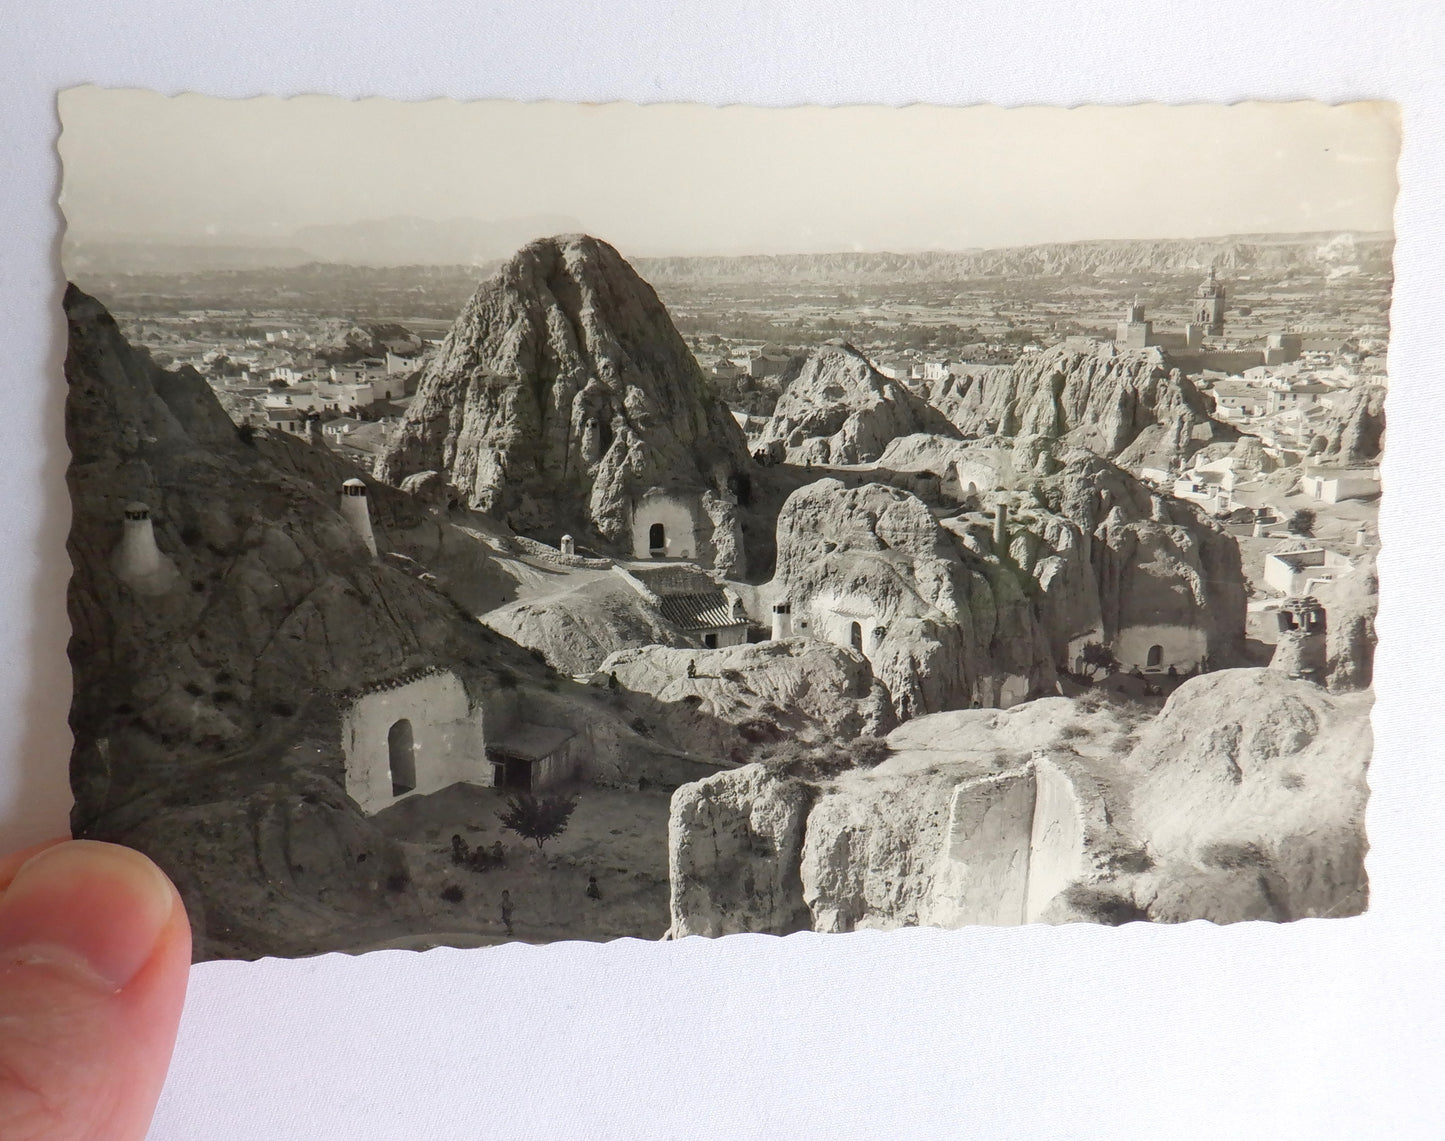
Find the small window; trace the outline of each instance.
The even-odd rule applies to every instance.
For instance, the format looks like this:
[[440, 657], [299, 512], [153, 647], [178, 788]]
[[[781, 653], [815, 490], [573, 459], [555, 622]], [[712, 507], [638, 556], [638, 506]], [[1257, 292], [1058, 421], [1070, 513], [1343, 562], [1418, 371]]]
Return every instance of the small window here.
[[1150, 647], [1147, 654], [1146, 664], [1146, 668], [1151, 669], [1157, 669], [1162, 666], [1163, 656], [1163, 646], [1156, 644]]
[[863, 638], [861, 624], [855, 621], [850, 625], [850, 640], [852, 647], [860, 652], [863, 650]]
[[712, 649], [718, 648], [718, 635], [715, 633], [705, 633], [703, 639], [704, 647]]
[[649, 539], [648, 544], [650, 553], [655, 556], [665, 553], [666, 547], [665, 526], [661, 523], [653, 523], [649, 529]]

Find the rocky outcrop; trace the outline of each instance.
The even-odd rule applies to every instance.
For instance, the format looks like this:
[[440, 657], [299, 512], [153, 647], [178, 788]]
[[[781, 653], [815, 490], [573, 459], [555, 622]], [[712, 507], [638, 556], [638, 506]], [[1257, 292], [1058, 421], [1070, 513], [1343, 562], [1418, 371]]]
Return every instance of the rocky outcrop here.
[[995, 704], [1005, 683], [1018, 687], [1014, 701], [1055, 681], [1048, 641], [1026, 596], [1021, 578], [998, 560], [963, 551], [917, 497], [881, 483], [850, 489], [838, 481], [825, 478], [791, 495], [778, 519], [778, 572], [771, 587], [773, 596], [792, 605], [795, 631], [856, 649], [888, 689], [895, 708], [903, 716], [972, 704]]
[[1142, 734], [1129, 763], [1141, 776], [1129, 802], [1134, 830], [1147, 841], [1154, 866], [1117, 886], [1155, 919], [1174, 922], [1198, 917], [1224, 923], [1244, 918], [1286, 919], [1359, 914], [1367, 903], [1363, 817], [1368, 792], [1366, 772], [1372, 750], [1368, 694], [1333, 697], [1313, 683], [1288, 680], [1275, 671], [1235, 670], [1199, 678], [1180, 688]]
[[840, 341], [823, 344], [808, 357], [779, 398], [769, 422], [754, 442], [755, 447], [780, 449], [789, 463], [854, 464], [876, 461], [894, 438], [919, 432], [953, 437], [957, 432], [943, 415], [897, 381], [882, 375], [852, 346]]
[[606, 659], [600, 671], [616, 675], [624, 703], [646, 724], [649, 735], [661, 743], [722, 764], [747, 760], [759, 747], [784, 742], [818, 744], [886, 733], [896, 722], [887, 695], [858, 656], [842, 648], [807, 639], [794, 638], [708, 650], [674, 649], [656, 645], [618, 651]]
[[[656, 295], [612, 247], [591, 237], [573, 236], [540, 240], [525, 247], [477, 289], [423, 375], [405, 420], [378, 467], [383, 479], [396, 483], [423, 470], [441, 471], [462, 502], [506, 519], [517, 531], [555, 543], [564, 531], [582, 541], [627, 546], [632, 504], [651, 488], [711, 494], [730, 504], [749, 464], [744, 434], [706, 380]], [[713, 524], [725, 545], [735, 533], [736, 520], [720, 507]]]
[[733, 771], [684, 786], [673, 795], [669, 820], [669, 875], [671, 886], [671, 937], [725, 934], [746, 931], [783, 935], [812, 928], [811, 915], [804, 901], [798, 868], [804, 827], [814, 790], [803, 782], [774, 774], [760, 764], [750, 764]]
[[[1367, 902], [1362, 821], [1370, 747], [1367, 695], [1334, 698], [1319, 687], [1265, 670], [1229, 670], [1185, 682], [1152, 719], [1143, 707], [1100, 700], [1039, 699], [1008, 710], [959, 711], [910, 720], [887, 737], [893, 753], [879, 765], [788, 784], [788, 837], [797, 828], [792, 815], [803, 812], [802, 843], [775, 845], [766, 856], [747, 858], [744, 845], [733, 842], [721, 877], [695, 855], [675, 861], [673, 924], [675, 933], [783, 929], [771, 912], [761, 929], [734, 902], [738, 882], [798, 884], [813, 930], [1076, 921], [1289, 919], [1359, 913]], [[675, 855], [706, 850], [711, 832], [694, 830], [693, 804], [726, 805], [728, 821], [747, 821], [756, 796], [766, 819], [778, 818], [777, 787], [762, 766], [751, 766], [675, 792], [669, 842]], [[799, 919], [791, 893], [784, 911], [789, 925]]]
[[[409, 672], [440, 667], [454, 673], [479, 703], [498, 691], [539, 693], [548, 679], [535, 657], [481, 626], [393, 551], [442, 550], [442, 530], [457, 548], [477, 549], [400, 492], [372, 482], [368, 497], [379, 559], [339, 510], [342, 481], [359, 474], [326, 450], [280, 434], [237, 430], [194, 370], [164, 371], [128, 345], [104, 307], [72, 286], [64, 297], [68, 327], [66, 435], [71, 452], [70, 654], [75, 690], [70, 715], [75, 834], [138, 845], [177, 877], [194, 915], [205, 917], [198, 955], [290, 953], [336, 945], [347, 925], [405, 913], [406, 868], [399, 847], [346, 797], [340, 721], [346, 695]], [[114, 564], [131, 504], [145, 504], [156, 551], [175, 571], [159, 591], [133, 589]]]
[[1087, 520], [1096, 519], [1091, 553], [1099, 587], [1104, 639], [1109, 643], [1130, 627], [1168, 627], [1199, 632], [1215, 666], [1236, 661], [1243, 645], [1246, 598], [1238, 545], [1232, 538], [1186, 503], [1152, 494], [1146, 486], [1093, 456], [1078, 459], [1059, 480], [1063, 513], [1087, 526]]
[[1129, 469], [1148, 464], [1171, 469], [1210, 441], [1237, 438], [1236, 429], [1212, 420], [1207, 399], [1180, 370], [1170, 367], [1167, 355], [1160, 349], [1127, 350], [1107, 343], [1087, 352], [1058, 348], [1027, 356], [1002, 376], [992, 372], [956, 381], [946, 406], [953, 422], [966, 436], [1041, 436], [1086, 448]]
[[[769, 596], [792, 604], [796, 632], [858, 649], [887, 688], [901, 717], [967, 706], [1010, 704], [1054, 689], [1059, 672], [1076, 669], [1075, 656], [1088, 640], [1113, 644], [1131, 630], [1158, 627], [1195, 641], [1216, 665], [1234, 661], [1243, 646], [1245, 599], [1237, 543], [1186, 504], [1158, 496], [1126, 472], [1089, 452], [1042, 449], [1017, 462], [1028, 472], [1052, 468], [1053, 475], [1020, 477], [987, 492], [989, 506], [940, 518], [913, 494], [878, 483], [850, 489], [834, 478], [818, 481], [792, 494], [778, 517], [778, 567]], [[1005, 510], [1003, 543], [997, 542], [997, 512]]]
[[610, 574], [566, 592], [513, 603], [482, 614], [481, 621], [519, 644], [538, 651], [559, 671], [575, 675], [597, 670], [608, 656], [618, 650], [648, 646], [687, 647], [691, 643], [640, 598], [636, 591]]
[[1324, 464], [1354, 465], [1379, 462], [1384, 447], [1386, 389], [1379, 385], [1364, 385], [1354, 390], [1347, 404], [1336, 414], [1325, 434], [1327, 443], [1317, 462]]
[[1379, 600], [1379, 582], [1374, 555], [1369, 555], [1357, 562], [1348, 574], [1319, 589], [1318, 594], [1327, 611], [1327, 686], [1333, 692], [1344, 692], [1369, 688], [1372, 683], [1376, 641], [1375, 619]]
[[390, 351], [407, 356], [418, 354], [423, 346], [420, 336], [400, 324], [385, 322], [351, 326], [339, 332], [327, 343], [317, 349], [316, 356], [321, 360], [336, 364], [349, 363], [368, 358], [383, 358]]

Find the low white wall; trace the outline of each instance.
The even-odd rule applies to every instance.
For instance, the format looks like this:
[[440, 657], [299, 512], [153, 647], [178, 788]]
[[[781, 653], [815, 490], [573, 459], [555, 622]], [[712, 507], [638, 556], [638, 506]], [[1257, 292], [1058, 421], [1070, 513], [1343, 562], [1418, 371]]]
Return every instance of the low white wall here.
[[[485, 759], [481, 710], [471, 710], [464, 686], [454, 674], [442, 671], [391, 689], [364, 694], [343, 713], [342, 739], [346, 760], [346, 787], [348, 795], [368, 814], [384, 809], [407, 795], [433, 793], [458, 782], [490, 786], [493, 782], [491, 764]], [[389, 743], [391, 727], [404, 718], [412, 727], [415, 788], [400, 795], [394, 794]]]
[[746, 623], [738, 626], [708, 631], [700, 631], [697, 636], [700, 642], [707, 633], [717, 634], [717, 648], [722, 648], [746, 644], [747, 638], [747, 628]]
[[[1114, 651], [1124, 670], [1128, 671], [1136, 668], [1148, 672], [1166, 672], [1172, 664], [1178, 672], [1184, 673], [1198, 667], [1207, 653], [1208, 647], [1206, 632], [1197, 628], [1172, 625], [1139, 625], [1124, 628], [1115, 639]], [[1154, 644], [1162, 647], [1161, 661], [1154, 668], [1148, 665], [1149, 650]]]
[[1321, 488], [1318, 498], [1327, 503], [1335, 503], [1348, 499], [1363, 497], [1378, 494], [1381, 489], [1380, 480], [1370, 476], [1345, 476], [1337, 479], [1328, 479], [1321, 481]]

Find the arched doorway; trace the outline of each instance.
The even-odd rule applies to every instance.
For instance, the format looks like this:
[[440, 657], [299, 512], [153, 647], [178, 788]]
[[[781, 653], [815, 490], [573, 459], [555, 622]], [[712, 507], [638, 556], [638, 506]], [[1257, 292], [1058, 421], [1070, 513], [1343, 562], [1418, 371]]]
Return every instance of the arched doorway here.
[[859, 622], [853, 621], [850, 627], [850, 641], [853, 648], [861, 653], [863, 650], [863, 636], [861, 626]]
[[1163, 651], [1163, 646], [1156, 644], [1150, 647], [1147, 653], [1146, 666], [1147, 669], [1158, 669], [1162, 667]]
[[388, 734], [388, 756], [393, 795], [398, 796], [416, 789], [416, 777], [415, 751], [413, 730], [410, 720], [402, 718], [392, 725]]
[[666, 552], [666, 543], [665, 528], [662, 523], [653, 523], [649, 529], [649, 552], [652, 557], [662, 557]]

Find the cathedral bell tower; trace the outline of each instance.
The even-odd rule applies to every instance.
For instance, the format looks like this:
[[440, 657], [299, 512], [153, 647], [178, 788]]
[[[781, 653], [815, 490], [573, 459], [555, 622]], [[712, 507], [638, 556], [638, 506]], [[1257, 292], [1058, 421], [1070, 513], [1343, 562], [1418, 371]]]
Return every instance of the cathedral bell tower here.
[[1215, 268], [1211, 267], [1207, 278], [1201, 283], [1196, 292], [1194, 315], [1194, 323], [1204, 326], [1207, 333], [1214, 337], [1222, 336], [1224, 329], [1224, 316], [1226, 296], [1225, 288], [1216, 280]]

